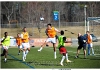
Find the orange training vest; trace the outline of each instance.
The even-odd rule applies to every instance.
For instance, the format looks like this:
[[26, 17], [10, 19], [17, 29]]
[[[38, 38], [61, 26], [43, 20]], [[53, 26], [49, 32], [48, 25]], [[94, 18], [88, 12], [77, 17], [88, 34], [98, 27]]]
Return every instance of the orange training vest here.
[[56, 34], [55, 28], [53, 26], [51, 29], [47, 29], [47, 33], [50, 38], [54, 38]]
[[19, 37], [17, 37], [16, 40], [17, 45], [21, 45], [22, 41], [23, 40]]
[[87, 35], [87, 42], [88, 44], [92, 43], [92, 38], [91, 40], [90, 35]]

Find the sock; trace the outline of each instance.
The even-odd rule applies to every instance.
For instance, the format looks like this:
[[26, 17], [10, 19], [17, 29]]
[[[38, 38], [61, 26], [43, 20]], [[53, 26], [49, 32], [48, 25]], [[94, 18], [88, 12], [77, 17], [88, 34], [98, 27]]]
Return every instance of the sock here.
[[27, 55], [29, 51], [27, 49], [26, 51], [26, 55]]
[[41, 46], [40, 51], [43, 49]]
[[21, 53], [19, 52], [18, 52], [19, 54]]
[[56, 60], [56, 52], [54, 52], [54, 56]]
[[64, 63], [63, 62], [65, 58], [65, 56], [63, 56], [60, 63]]
[[23, 61], [24, 59], [25, 57], [26, 59], [26, 55], [24, 50], [23, 53]]
[[68, 53], [66, 53], [66, 60], [68, 60]]
[[5, 62], [7, 59], [8, 58], [5, 58]]
[[92, 48], [92, 54], [94, 54], [94, 50], [92, 46], [91, 50]]

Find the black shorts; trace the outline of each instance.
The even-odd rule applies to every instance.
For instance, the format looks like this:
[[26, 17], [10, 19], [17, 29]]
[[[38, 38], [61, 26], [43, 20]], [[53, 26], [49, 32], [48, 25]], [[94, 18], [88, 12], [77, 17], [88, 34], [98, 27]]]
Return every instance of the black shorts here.
[[79, 45], [78, 48], [79, 50], [82, 49], [83, 46], [83, 50], [86, 50], [86, 44], [81, 44], [83, 45]]

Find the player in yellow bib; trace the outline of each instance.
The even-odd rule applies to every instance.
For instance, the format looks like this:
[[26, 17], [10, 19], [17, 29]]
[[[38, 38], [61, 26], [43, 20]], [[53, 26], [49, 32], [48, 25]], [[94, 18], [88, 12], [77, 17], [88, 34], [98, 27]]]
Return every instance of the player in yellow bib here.
[[29, 35], [27, 31], [26, 30], [26, 26], [25, 28], [24, 26], [23, 31], [21, 35], [22, 41], [23, 53], [23, 61], [25, 61], [26, 57], [26, 56], [30, 50], [29, 37]]
[[1, 55], [1, 56], [5, 56], [4, 62], [7, 62], [7, 58], [8, 50], [10, 43], [10, 36], [8, 36], [8, 32], [6, 32], [5, 31], [4, 36], [1, 41], [3, 52]]

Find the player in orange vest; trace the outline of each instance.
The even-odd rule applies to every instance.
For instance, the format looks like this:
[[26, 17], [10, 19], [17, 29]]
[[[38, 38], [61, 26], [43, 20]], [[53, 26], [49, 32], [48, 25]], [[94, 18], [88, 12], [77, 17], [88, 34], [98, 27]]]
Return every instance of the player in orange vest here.
[[87, 40], [88, 50], [88, 55], [90, 55], [90, 49], [92, 49], [92, 55], [94, 55], [94, 51], [92, 41], [92, 36], [91, 36], [89, 31], [86, 32], [87, 36]]
[[22, 40], [19, 33], [18, 33], [16, 38], [16, 42], [19, 49], [18, 56], [20, 53], [21, 50], [22, 52]]
[[23, 61], [25, 61], [26, 57], [26, 56], [30, 50], [29, 37], [29, 35], [27, 31], [26, 30], [26, 26], [25, 28], [24, 26], [23, 31], [21, 35], [22, 41], [23, 53]]
[[56, 28], [51, 26], [51, 24], [47, 24], [47, 26], [46, 33], [48, 37], [45, 42], [45, 44], [44, 42], [42, 46], [41, 44], [41, 48], [37, 51], [41, 51], [43, 49], [43, 45], [44, 46], [49, 42], [51, 42], [53, 44], [54, 52], [54, 58], [56, 59], [57, 58], [56, 53], [56, 37], [55, 39], [56, 32], [59, 32], [60, 34], [60, 31], [56, 29]]

